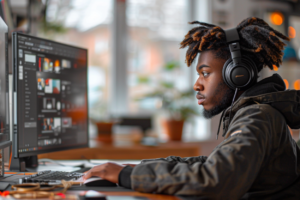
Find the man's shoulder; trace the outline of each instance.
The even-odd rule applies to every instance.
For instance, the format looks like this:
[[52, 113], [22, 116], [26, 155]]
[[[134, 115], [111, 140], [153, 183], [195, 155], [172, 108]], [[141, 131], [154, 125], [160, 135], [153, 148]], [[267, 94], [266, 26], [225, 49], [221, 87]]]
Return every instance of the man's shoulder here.
[[279, 129], [287, 125], [286, 121], [283, 115], [275, 108], [270, 105], [266, 104], [253, 104], [244, 107], [237, 111], [231, 124], [231, 125], [235, 124], [239, 124], [242, 122], [244, 126], [250, 125], [251, 126], [257, 126], [257, 127], [266, 126], [272, 129], [276, 127]]
[[279, 117], [277, 116], [283, 117], [281, 113], [276, 109], [270, 105], [268, 104], [253, 104], [246, 106], [242, 108], [237, 111], [236, 115], [246, 115], [253, 114], [253, 116], [258, 115], [266, 115], [270, 116]]
[[278, 130], [282, 130], [283, 126], [286, 126], [286, 123], [283, 123], [285, 120], [282, 114], [270, 105], [266, 104], [253, 104], [244, 107], [238, 110], [228, 128], [225, 138], [236, 135], [249, 137], [249, 134], [257, 138], [262, 138], [260, 137], [266, 138], [266, 133], [273, 134]]

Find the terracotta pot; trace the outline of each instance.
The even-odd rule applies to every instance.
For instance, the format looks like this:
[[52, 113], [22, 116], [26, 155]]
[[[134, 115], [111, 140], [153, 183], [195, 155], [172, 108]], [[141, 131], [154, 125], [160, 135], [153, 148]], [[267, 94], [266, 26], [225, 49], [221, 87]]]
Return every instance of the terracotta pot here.
[[110, 122], [98, 122], [96, 123], [98, 130], [98, 135], [97, 140], [102, 142], [105, 143], [112, 143], [113, 141], [112, 125], [113, 127], [114, 123]]
[[181, 141], [182, 137], [182, 134], [184, 122], [183, 120], [166, 120], [162, 123], [164, 124], [165, 131], [167, 135], [168, 136], [170, 141]]

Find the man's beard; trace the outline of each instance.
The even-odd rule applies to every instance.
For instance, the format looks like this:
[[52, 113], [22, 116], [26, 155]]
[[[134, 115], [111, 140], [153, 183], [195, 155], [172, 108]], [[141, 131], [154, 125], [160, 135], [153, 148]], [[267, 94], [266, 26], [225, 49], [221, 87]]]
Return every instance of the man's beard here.
[[[225, 83], [222, 81], [217, 87], [216, 91], [215, 89], [214, 97], [216, 97], [221, 94], [219, 93], [224, 93], [221, 98], [220, 102], [213, 108], [209, 110], [203, 110], [203, 116], [207, 119], [209, 119], [218, 114], [231, 105], [233, 96], [234, 94], [234, 90], [229, 89], [231, 88], [226, 87]], [[225, 94], [224, 92], [225, 90]]]

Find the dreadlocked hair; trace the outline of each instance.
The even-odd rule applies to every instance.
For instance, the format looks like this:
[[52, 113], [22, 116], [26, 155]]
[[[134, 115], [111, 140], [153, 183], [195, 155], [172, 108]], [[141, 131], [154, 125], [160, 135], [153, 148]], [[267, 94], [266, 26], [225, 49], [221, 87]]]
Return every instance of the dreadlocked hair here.
[[[270, 27], [265, 21], [259, 18], [251, 17], [244, 20], [236, 27], [240, 38], [240, 43], [242, 55], [248, 56], [250, 58], [255, 62], [258, 72], [265, 66], [268, 66], [272, 71], [274, 65], [279, 67], [282, 62], [283, 50], [285, 44], [282, 40], [290, 41], [288, 37]], [[186, 54], [186, 62], [188, 66], [190, 66], [199, 52], [210, 50], [214, 50], [217, 58], [225, 59], [226, 60], [230, 58], [230, 53], [228, 45], [226, 41], [225, 31], [221, 28], [212, 24], [205, 23], [197, 21], [194, 21], [189, 24], [197, 24], [201, 25], [190, 30], [186, 35], [184, 39], [180, 44], [182, 49], [188, 46]]]

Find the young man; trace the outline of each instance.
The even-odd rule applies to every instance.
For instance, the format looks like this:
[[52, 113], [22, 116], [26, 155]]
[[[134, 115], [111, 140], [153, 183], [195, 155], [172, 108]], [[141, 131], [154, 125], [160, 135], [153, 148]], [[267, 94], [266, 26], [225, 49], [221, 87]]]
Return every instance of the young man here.
[[[97, 166], [86, 173], [85, 177], [98, 176], [126, 187], [142, 192], [181, 195], [195, 195], [210, 199], [300, 199], [300, 151], [290, 133], [288, 128], [300, 128], [300, 91], [286, 90], [282, 78], [276, 74], [259, 82], [256, 82], [257, 77], [254, 72], [254, 80], [247, 89], [234, 90], [235, 88], [226, 78], [226, 70], [222, 69], [231, 62], [225, 62], [232, 57], [234, 61], [228, 60], [235, 64], [241, 62], [234, 50], [235, 46], [229, 46], [228, 41], [231, 37], [220, 27], [209, 24], [197, 22], [191, 23], [201, 25], [190, 30], [181, 44], [182, 48], [189, 47], [185, 58], [189, 67], [197, 55], [201, 51], [196, 69], [199, 76], [193, 88], [197, 93], [198, 104], [204, 106], [204, 116], [209, 118], [223, 111], [223, 132], [226, 139], [218, 145], [208, 157], [204, 156], [185, 158], [171, 156], [167, 158], [144, 160], [137, 166], [124, 166], [112, 163], [108, 163]], [[261, 19], [255, 18], [248, 18], [241, 22], [236, 29], [239, 38], [240, 52], [243, 59], [249, 59], [253, 72], [260, 71], [265, 65], [272, 70], [274, 65], [278, 67], [281, 63], [282, 59], [284, 44], [280, 39], [289, 40], [287, 37], [276, 31]], [[243, 83], [245, 75], [235, 74], [232, 78], [240, 78], [235, 84]], [[236, 100], [231, 107], [232, 99]], [[245, 81], [246, 85], [252, 81]]]

